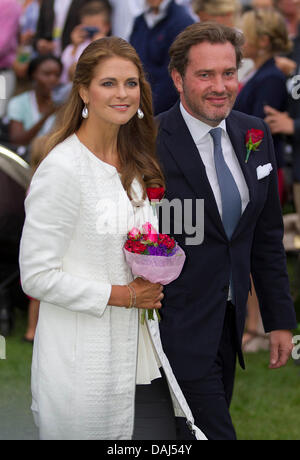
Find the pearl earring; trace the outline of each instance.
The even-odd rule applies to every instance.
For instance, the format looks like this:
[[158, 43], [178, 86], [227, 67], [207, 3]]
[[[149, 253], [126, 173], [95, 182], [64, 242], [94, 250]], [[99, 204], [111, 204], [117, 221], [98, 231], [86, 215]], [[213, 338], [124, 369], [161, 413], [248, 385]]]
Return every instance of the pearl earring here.
[[89, 113], [86, 103], [82, 111], [82, 117], [85, 119], [87, 119], [89, 115]]
[[142, 110], [139, 108], [137, 112], [137, 115], [139, 119], [143, 119], [144, 118], [144, 114]]

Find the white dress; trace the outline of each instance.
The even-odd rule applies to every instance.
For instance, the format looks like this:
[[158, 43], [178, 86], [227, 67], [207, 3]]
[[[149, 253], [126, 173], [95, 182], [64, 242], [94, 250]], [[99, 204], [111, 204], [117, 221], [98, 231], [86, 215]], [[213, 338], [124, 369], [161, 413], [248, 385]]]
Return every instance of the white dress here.
[[[133, 430], [138, 341], [138, 310], [116, 307], [107, 305], [112, 285], [125, 285], [133, 279], [122, 250], [127, 232], [135, 225], [141, 225], [153, 215], [148, 199], [138, 209], [132, 206], [122, 185], [116, 168], [101, 161], [81, 143], [75, 133], [53, 149], [39, 167], [33, 178], [25, 204], [26, 218], [20, 247], [20, 262], [22, 286], [28, 295], [41, 300], [39, 318], [34, 345], [32, 367], [32, 410], [42, 439], [131, 439]], [[172, 388], [171, 392], [177, 415], [183, 412], [193, 426], [193, 417], [177, 384], [167, 359], [162, 350], [157, 322], [152, 321], [148, 325], [154, 345]], [[141, 188], [136, 179], [133, 184], [133, 190], [137, 199], [141, 197]], [[198, 439], [205, 439], [202, 433], [194, 426]]]

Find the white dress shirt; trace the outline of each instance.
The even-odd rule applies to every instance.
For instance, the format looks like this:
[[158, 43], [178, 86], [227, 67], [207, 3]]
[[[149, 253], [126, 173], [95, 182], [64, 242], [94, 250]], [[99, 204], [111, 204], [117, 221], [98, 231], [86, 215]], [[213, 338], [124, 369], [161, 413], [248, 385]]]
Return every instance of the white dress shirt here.
[[146, 10], [144, 14], [144, 18], [149, 28], [151, 29], [163, 19], [167, 16], [167, 12], [169, 5], [170, 4], [172, 0], [163, 0], [159, 7], [158, 13], [154, 13], [152, 8], [149, 7], [149, 3], [148, 5], [146, 1]]
[[[212, 127], [197, 119], [188, 113], [181, 103], [180, 106], [180, 110], [192, 137], [198, 149], [201, 158], [204, 164], [208, 180], [212, 189], [221, 218], [222, 218], [222, 209], [221, 194], [214, 161], [213, 139], [209, 132], [212, 128]], [[243, 213], [249, 201], [249, 191], [241, 168], [226, 130], [226, 121], [224, 120], [217, 126], [222, 128], [222, 133], [221, 142], [224, 159], [232, 174], [238, 188], [241, 197], [242, 209], [242, 213]]]

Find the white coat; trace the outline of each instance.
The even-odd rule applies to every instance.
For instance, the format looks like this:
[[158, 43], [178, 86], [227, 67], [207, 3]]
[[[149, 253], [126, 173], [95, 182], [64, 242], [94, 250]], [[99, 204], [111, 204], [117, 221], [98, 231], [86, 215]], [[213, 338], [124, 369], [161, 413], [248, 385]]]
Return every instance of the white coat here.
[[[39, 167], [33, 178], [25, 204], [26, 218], [20, 247], [20, 262], [22, 286], [28, 295], [41, 300], [39, 318], [34, 344], [32, 367], [32, 410], [42, 439], [131, 439], [133, 431], [138, 339], [138, 310], [116, 307], [107, 305], [112, 285], [125, 285], [133, 279], [122, 250], [128, 229], [152, 220], [153, 212], [147, 199], [140, 207], [132, 206], [122, 185], [117, 171], [114, 167], [103, 162], [85, 147], [74, 134], [53, 149]], [[171, 394], [176, 407], [180, 407], [193, 427], [193, 417], [178, 386], [167, 359], [162, 350], [157, 321], [148, 325], [155, 347], [172, 389]], [[133, 190], [137, 199], [141, 197], [141, 188], [136, 179], [133, 184]], [[205, 439], [204, 435], [194, 426], [198, 438]]]

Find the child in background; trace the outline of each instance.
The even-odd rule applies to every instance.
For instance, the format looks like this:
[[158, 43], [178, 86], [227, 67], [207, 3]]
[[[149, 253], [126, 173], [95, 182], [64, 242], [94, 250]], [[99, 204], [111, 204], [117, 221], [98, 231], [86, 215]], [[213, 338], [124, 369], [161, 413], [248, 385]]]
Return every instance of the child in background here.
[[63, 65], [63, 72], [61, 78], [61, 83], [67, 83], [72, 81], [77, 61], [85, 48], [94, 40], [108, 36], [111, 26], [111, 17], [110, 19], [111, 12], [106, 3], [99, 3], [99, 1], [93, 1], [86, 4], [81, 10], [80, 15], [81, 23], [73, 29], [71, 36], [72, 43], [66, 47], [61, 57]]

